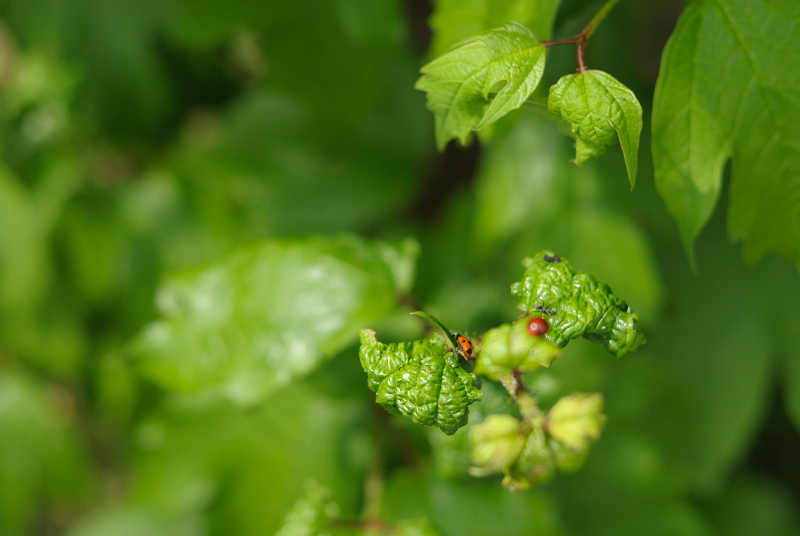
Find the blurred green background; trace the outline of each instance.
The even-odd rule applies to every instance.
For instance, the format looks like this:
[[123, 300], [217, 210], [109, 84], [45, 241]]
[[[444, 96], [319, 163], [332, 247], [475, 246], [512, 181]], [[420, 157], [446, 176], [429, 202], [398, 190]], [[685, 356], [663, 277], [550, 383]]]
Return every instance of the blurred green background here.
[[[514, 113], [469, 147], [434, 152], [432, 117], [414, 83], [431, 47], [447, 46], [427, 26], [436, 6], [423, 0], [319, 0], [222, 2], [218, 0], [1, 0], [0, 19], [0, 535], [271, 535], [310, 477], [329, 487], [345, 518], [357, 519], [365, 505], [365, 481], [380, 482], [380, 514], [388, 521], [427, 515], [442, 534], [800, 535], [800, 283], [796, 266], [770, 257], [749, 267], [725, 237], [724, 201], [698, 240], [698, 274], [692, 274], [676, 229], [654, 188], [649, 143], [649, 114], [661, 52], [682, 8], [681, 1], [652, 0], [621, 3], [591, 39], [586, 60], [634, 89], [646, 112], [638, 182], [630, 193], [619, 148], [578, 169], [572, 162], [571, 140], [531, 112]], [[529, 378], [545, 405], [574, 390], [604, 392], [608, 422], [584, 469], [531, 491], [509, 495], [496, 480], [466, 477], [465, 428], [453, 437], [391, 417], [375, 405], [357, 358], [357, 329], [370, 326], [388, 341], [418, 338], [426, 327], [406, 313], [421, 306], [460, 332], [478, 333], [519, 316], [508, 286], [522, 276], [521, 258], [547, 248], [567, 257], [577, 269], [593, 273], [638, 311], [649, 343], [619, 362], [584, 340], [572, 342], [550, 371]], [[556, 38], [577, 33], [603, 2], [564, 0], [554, 23]], [[574, 50], [551, 49], [542, 89], [575, 68]], [[502, 395], [484, 381], [485, 400], [473, 412], [502, 411]]]

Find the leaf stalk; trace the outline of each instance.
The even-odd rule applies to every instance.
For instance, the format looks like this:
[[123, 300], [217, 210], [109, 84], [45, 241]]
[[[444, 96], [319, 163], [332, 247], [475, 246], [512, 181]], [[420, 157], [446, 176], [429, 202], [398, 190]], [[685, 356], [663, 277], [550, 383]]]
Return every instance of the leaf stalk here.
[[583, 74], [587, 69], [584, 60], [584, 52], [585, 46], [589, 38], [607, 15], [620, 0], [608, 0], [600, 10], [595, 15], [579, 34], [572, 37], [554, 40], [541, 41], [541, 44], [548, 48], [554, 46], [573, 44], [577, 44], [577, 50], [578, 72]]

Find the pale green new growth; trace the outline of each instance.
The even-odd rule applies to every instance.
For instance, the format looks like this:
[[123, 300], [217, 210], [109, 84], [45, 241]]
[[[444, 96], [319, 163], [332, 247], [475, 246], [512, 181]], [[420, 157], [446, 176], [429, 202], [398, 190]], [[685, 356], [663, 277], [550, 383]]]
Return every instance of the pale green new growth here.
[[795, 66], [800, 54], [800, 3], [795, 0], [771, 0], [765, 3], [742, 0], [702, 0], [688, 6], [665, 50], [653, 105], [653, 150], [656, 186], [679, 227], [684, 245], [693, 263], [695, 238], [711, 216], [719, 196], [726, 160], [733, 158], [728, 223], [730, 239], [743, 239], [744, 257], [753, 262], [771, 250], [800, 263], [800, 70]]
[[606, 418], [601, 413], [604, 398], [600, 393], [583, 394], [577, 393], [560, 398], [545, 417], [530, 394], [525, 392], [517, 401], [523, 418], [522, 422], [512, 415], [490, 415], [481, 422], [471, 426], [469, 437], [471, 466], [468, 473], [480, 477], [500, 473], [504, 473], [503, 486], [510, 491], [518, 491], [546, 483], [555, 476], [556, 471], [571, 472], [581, 468], [589, 451], [590, 443], [599, 439], [601, 428]]
[[576, 163], [579, 165], [591, 158], [603, 154], [618, 137], [623, 153], [631, 186], [635, 184], [637, 169], [639, 140], [642, 128], [642, 109], [633, 92], [607, 73], [592, 70], [563, 77], [550, 90], [548, 106], [551, 111], [571, 124], [572, 130], [576, 137]]
[[485, 376], [496, 381], [501, 381], [502, 377], [514, 370], [525, 372], [536, 370], [540, 367], [550, 368], [552, 361], [561, 353], [560, 348], [556, 346], [543, 337], [534, 336], [528, 332], [528, 326], [530, 319], [525, 317], [512, 324], [504, 324], [490, 330], [484, 334], [480, 352], [478, 353], [474, 370], [476, 374]]
[[601, 427], [607, 418], [601, 413], [603, 402], [603, 396], [599, 393], [584, 394], [576, 393], [561, 398], [549, 411], [545, 422], [545, 426], [549, 434], [555, 439], [570, 449], [577, 450], [585, 448], [589, 442], [599, 439]]
[[545, 62], [545, 48], [529, 29], [516, 22], [509, 22], [503, 26], [481, 34], [457, 46], [421, 69], [423, 76], [416, 82], [416, 88], [427, 92], [427, 105], [435, 117], [437, 147], [442, 150], [450, 139], [458, 137], [462, 144], [467, 143], [471, 131], [482, 129], [509, 112], [520, 107], [537, 86], [541, 78]]
[[483, 421], [471, 427], [469, 436], [471, 448], [470, 455], [473, 465], [468, 472], [473, 476], [481, 477], [501, 472], [508, 472], [510, 468], [517, 460], [525, 444], [526, 439], [522, 429], [522, 424], [515, 416], [504, 414], [490, 414]]

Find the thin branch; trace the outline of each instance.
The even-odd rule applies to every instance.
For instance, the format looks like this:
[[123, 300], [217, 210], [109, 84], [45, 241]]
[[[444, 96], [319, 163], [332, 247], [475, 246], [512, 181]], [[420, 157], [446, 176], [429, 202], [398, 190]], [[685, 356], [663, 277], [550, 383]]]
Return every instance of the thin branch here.
[[589, 38], [602, 21], [620, 0], [608, 0], [605, 4], [584, 28], [580, 33], [572, 37], [555, 40], [547, 40], [539, 42], [547, 48], [554, 46], [573, 44], [577, 44], [577, 50], [578, 72], [581, 73], [585, 72], [587, 68], [584, 62], [584, 52], [585, 46]]

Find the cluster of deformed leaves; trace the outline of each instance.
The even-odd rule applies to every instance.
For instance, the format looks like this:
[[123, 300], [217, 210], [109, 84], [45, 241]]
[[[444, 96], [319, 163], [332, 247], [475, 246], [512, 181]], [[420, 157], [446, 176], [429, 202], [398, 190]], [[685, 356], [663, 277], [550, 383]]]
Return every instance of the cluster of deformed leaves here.
[[526, 269], [522, 280], [512, 285], [512, 293], [521, 300], [517, 307], [527, 314], [542, 314], [552, 328], [546, 334], [547, 339], [558, 347], [563, 347], [572, 339], [582, 336], [594, 342], [599, 342], [611, 353], [619, 357], [637, 349], [645, 340], [644, 334], [636, 325], [639, 316], [624, 302], [615, 296], [607, 285], [599, 282], [591, 274], [574, 272], [569, 262], [556, 256], [552, 252], [544, 251], [531, 258], [524, 259]]
[[467, 423], [469, 404], [481, 399], [481, 392], [473, 385], [477, 377], [461, 367], [455, 354], [441, 334], [435, 332], [429, 339], [391, 344], [380, 343], [372, 330], [362, 329], [360, 337], [361, 343], [359, 354], [362, 366], [368, 375], [368, 387], [377, 393], [376, 401], [390, 412], [408, 417], [417, 425], [438, 427], [447, 434], [452, 434]]
[[482, 394], [474, 385], [476, 374], [502, 383], [519, 409], [522, 421], [513, 415], [492, 411], [480, 422], [473, 421], [469, 431], [470, 475], [481, 476], [504, 473], [503, 485], [512, 492], [548, 482], [558, 472], [574, 471], [581, 467], [588, 452], [590, 442], [598, 439], [605, 416], [601, 414], [603, 399], [600, 393], [563, 396], [545, 413], [539, 408], [535, 396], [524, 386], [523, 373], [549, 367], [570, 339], [580, 336], [602, 343], [607, 350], [620, 357], [637, 348], [645, 339], [635, 324], [639, 317], [606, 286], [588, 274], [574, 272], [569, 262], [547, 251], [525, 260], [526, 270], [522, 281], [512, 285], [512, 292], [522, 299], [518, 307], [526, 314], [512, 323], [503, 324], [486, 332], [476, 343], [474, 374], [459, 365], [452, 334], [442, 323], [427, 313], [415, 313], [434, 322], [446, 334], [435, 333], [425, 340], [387, 344], [380, 343], [371, 329], [361, 329], [360, 363], [368, 375], [368, 386], [377, 393], [376, 401], [388, 410], [411, 418], [417, 425], [435, 425], [450, 435], [467, 423], [469, 403], [482, 400]]
[[481, 477], [499, 473], [504, 473], [503, 485], [511, 491], [517, 491], [545, 483], [554, 477], [557, 470], [563, 472], [573, 472], [581, 467], [589, 450], [590, 442], [598, 439], [605, 416], [601, 414], [603, 399], [599, 393], [587, 394], [577, 393], [563, 397], [545, 414], [538, 409], [530, 394], [525, 394], [528, 400], [519, 400], [523, 416], [522, 421], [511, 415], [491, 415], [470, 429], [470, 454], [473, 465], [470, 469], [470, 474]]

